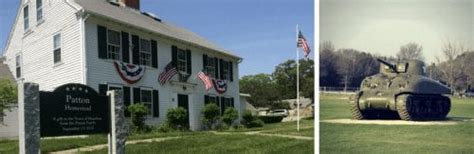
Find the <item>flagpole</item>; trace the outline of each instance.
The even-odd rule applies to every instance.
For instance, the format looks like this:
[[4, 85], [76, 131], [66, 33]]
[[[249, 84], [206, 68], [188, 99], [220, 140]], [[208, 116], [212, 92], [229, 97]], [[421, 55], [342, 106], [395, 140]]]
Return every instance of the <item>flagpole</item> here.
[[[297, 72], [297, 102], [296, 100], [297, 104], [297, 131], [301, 130], [300, 129], [300, 115], [299, 110], [300, 106], [299, 97], [299, 55], [298, 48], [299, 48], [297, 45], [296, 51], [296, 56]], [[298, 24], [296, 26], [296, 39], [298, 45], [299, 38], [298, 40], [298, 37], [299, 31]]]

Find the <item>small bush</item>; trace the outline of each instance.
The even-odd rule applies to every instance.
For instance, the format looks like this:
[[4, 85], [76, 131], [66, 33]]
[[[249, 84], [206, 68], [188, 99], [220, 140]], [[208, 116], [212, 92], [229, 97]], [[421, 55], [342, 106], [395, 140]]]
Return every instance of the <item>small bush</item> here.
[[257, 118], [253, 115], [252, 115], [251, 111], [247, 110], [243, 113], [242, 119], [243, 117], [242, 123], [246, 128], [261, 127], [264, 125], [264, 122], [261, 120]]
[[136, 103], [131, 105], [127, 107], [128, 112], [130, 112], [131, 116], [132, 126], [132, 130], [135, 132], [145, 132], [149, 130], [145, 123], [145, 119], [148, 112], [148, 109], [144, 104], [140, 103]]
[[284, 117], [282, 116], [259, 116], [258, 118], [264, 122], [265, 123], [277, 123], [282, 121]]
[[227, 126], [231, 127], [233, 122], [238, 118], [238, 111], [233, 108], [234, 107], [228, 107], [230, 108], [226, 108], [222, 117], [222, 121], [226, 124], [227, 124]]
[[220, 113], [219, 108], [216, 104], [212, 103], [208, 103], [210, 104], [206, 104], [202, 110], [202, 112], [203, 116], [201, 120], [205, 124], [207, 128], [212, 130], [215, 129], [216, 129], [215, 126], [217, 124], [218, 120], [220, 117]]
[[174, 129], [172, 128], [171, 128], [167, 122], [164, 122], [160, 124], [161, 125], [157, 127], [156, 130], [156, 131], [165, 133], [168, 132], [172, 131]]
[[167, 116], [167, 122], [170, 127], [174, 129], [181, 130], [185, 130], [188, 128], [187, 115], [186, 109], [185, 109], [181, 107], [176, 107], [178, 108], [172, 108], [168, 109], [166, 116]]

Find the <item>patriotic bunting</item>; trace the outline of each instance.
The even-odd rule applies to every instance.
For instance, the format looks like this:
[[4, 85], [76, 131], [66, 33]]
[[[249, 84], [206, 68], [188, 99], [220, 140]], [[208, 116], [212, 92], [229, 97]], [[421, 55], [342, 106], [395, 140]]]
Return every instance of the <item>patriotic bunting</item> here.
[[218, 92], [220, 94], [225, 93], [227, 90], [227, 84], [225, 80], [220, 80], [214, 79], [213, 82], [216, 92]]
[[116, 70], [120, 76], [123, 80], [130, 84], [133, 84], [137, 82], [143, 77], [145, 72], [145, 68], [138, 65], [122, 63], [122, 62], [115, 61], [114, 64]]

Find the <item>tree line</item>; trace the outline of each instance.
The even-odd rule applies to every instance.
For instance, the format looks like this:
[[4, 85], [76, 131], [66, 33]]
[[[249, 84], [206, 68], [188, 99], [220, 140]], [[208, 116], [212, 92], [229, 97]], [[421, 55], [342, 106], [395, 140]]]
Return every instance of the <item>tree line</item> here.
[[[425, 61], [422, 45], [411, 42], [401, 46], [396, 55], [387, 57], [371, 54], [367, 52], [349, 48], [336, 49], [333, 43], [329, 41], [320, 42], [320, 87], [359, 87], [362, 81], [365, 77], [373, 75], [379, 72], [380, 64], [376, 59], [381, 58], [394, 63], [401, 61], [412, 60], [416, 60]], [[474, 90], [474, 51], [468, 48], [463, 43], [447, 40], [442, 47], [442, 54], [436, 58], [436, 62], [425, 64], [425, 72], [427, 76], [444, 84], [450, 87], [453, 93], [461, 94], [465, 92]]]

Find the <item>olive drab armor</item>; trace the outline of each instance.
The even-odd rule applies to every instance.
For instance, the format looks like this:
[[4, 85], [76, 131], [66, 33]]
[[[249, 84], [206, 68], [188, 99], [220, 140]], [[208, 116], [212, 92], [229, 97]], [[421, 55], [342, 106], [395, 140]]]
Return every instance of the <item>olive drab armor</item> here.
[[435, 120], [444, 119], [450, 110], [451, 103], [449, 97], [444, 95], [451, 94], [451, 90], [446, 86], [425, 76], [424, 63], [417, 60], [411, 60], [395, 64], [392, 64], [384, 60], [378, 59], [380, 63], [380, 73], [367, 77], [362, 81], [360, 89], [350, 100], [353, 119], [395, 119], [399, 118], [405, 120]]

